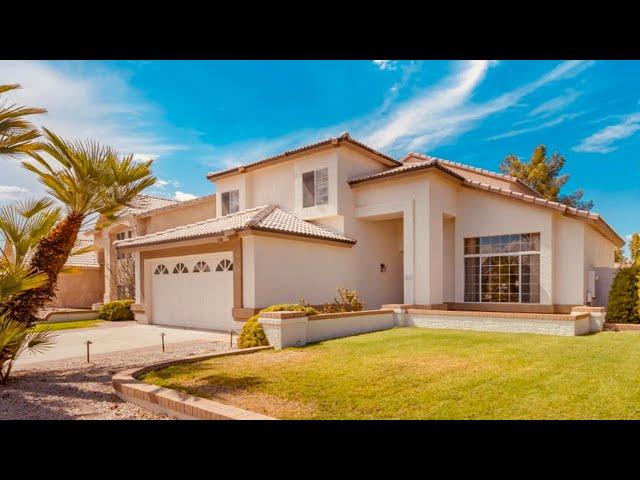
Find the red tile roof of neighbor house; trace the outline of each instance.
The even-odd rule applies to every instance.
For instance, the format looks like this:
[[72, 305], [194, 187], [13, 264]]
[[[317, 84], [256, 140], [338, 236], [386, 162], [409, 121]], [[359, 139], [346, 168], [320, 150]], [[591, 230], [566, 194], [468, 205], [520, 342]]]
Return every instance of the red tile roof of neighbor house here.
[[130, 204], [118, 212], [118, 217], [124, 217], [134, 215], [138, 215], [165, 207], [170, 206], [174, 206], [181, 203], [180, 201], [174, 199], [146, 194], [139, 194], [132, 200]]
[[211, 172], [206, 175], [209, 180], [225, 176], [242, 173], [248, 170], [268, 166], [272, 164], [285, 159], [290, 156], [313, 150], [331, 145], [339, 146], [343, 144], [349, 144], [362, 149], [374, 155], [380, 161], [384, 164], [390, 166], [397, 166], [402, 164], [397, 160], [366, 145], [351, 138], [349, 134], [346, 132], [335, 138], [331, 138], [284, 152], [280, 154], [257, 161], [239, 166], [232, 167], [221, 171]]
[[113, 245], [119, 248], [139, 247], [188, 240], [220, 236], [233, 232], [249, 230], [271, 232], [350, 244], [356, 244], [355, 240], [339, 234], [326, 227], [303, 220], [291, 213], [275, 205], [267, 205], [253, 208], [228, 215], [173, 228], [167, 230], [125, 240], [116, 241]]

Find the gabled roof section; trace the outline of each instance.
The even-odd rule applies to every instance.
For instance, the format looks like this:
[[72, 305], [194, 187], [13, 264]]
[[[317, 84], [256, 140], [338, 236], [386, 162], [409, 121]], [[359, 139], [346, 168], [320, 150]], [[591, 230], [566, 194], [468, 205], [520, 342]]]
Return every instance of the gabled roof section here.
[[366, 145], [351, 138], [349, 134], [345, 132], [337, 138], [331, 138], [315, 143], [287, 151], [277, 155], [254, 162], [216, 172], [211, 172], [206, 175], [209, 180], [238, 174], [264, 167], [286, 160], [290, 157], [296, 155], [331, 146], [350, 145], [367, 152], [384, 165], [388, 167], [395, 167], [401, 165], [397, 160]]
[[494, 184], [501, 188], [507, 188], [525, 193], [542, 198], [542, 196], [532, 187], [518, 178], [508, 175], [452, 161], [415, 152], [411, 152], [402, 159], [403, 164], [415, 162], [430, 161], [435, 161], [471, 181], [480, 181], [484, 180], [484, 183]]
[[112, 244], [118, 248], [140, 247], [189, 240], [221, 236], [242, 231], [250, 230], [270, 232], [337, 242], [353, 245], [356, 241], [333, 231], [326, 227], [308, 222], [281, 208], [274, 205], [266, 205], [235, 213], [138, 237], [117, 241]]
[[[449, 162], [433, 157], [420, 161], [413, 161], [405, 162], [402, 166], [372, 173], [349, 180], [349, 184], [353, 186], [372, 181], [381, 180], [415, 172], [430, 170], [438, 170], [461, 182], [463, 187], [479, 189], [530, 203], [535, 205], [553, 209], [562, 214], [583, 220], [592, 225], [606, 237], [619, 247], [624, 245], [624, 241], [606, 221], [599, 214], [570, 207], [561, 203], [545, 199], [536, 192], [532, 195], [508, 188], [504, 188], [498, 185], [464, 177], [459, 171], [454, 170], [450, 164], [456, 165], [455, 162]], [[465, 166], [465, 168], [474, 168]]]

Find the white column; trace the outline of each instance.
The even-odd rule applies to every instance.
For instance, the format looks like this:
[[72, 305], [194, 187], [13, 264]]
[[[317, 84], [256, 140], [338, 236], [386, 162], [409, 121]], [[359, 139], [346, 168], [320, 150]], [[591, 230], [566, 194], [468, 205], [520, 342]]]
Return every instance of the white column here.
[[135, 303], [139, 304], [143, 303], [142, 300], [141, 275], [141, 260], [139, 251], [135, 251], [133, 254], [135, 269]]

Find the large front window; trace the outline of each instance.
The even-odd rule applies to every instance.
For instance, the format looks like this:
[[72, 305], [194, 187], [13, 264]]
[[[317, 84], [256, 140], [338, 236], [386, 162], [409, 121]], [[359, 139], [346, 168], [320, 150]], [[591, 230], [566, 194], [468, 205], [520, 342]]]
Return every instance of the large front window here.
[[536, 303], [540, 303], [540, 233], [526, 233], [521, 234], [468, 238], [464, 240], [465, 282], [464, 302]]

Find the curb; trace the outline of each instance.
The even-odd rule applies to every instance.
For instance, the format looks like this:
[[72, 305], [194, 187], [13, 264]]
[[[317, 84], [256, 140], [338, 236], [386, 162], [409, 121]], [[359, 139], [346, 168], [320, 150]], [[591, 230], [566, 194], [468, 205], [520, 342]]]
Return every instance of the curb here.
[[219, 357], [248, 354], [259, 351], [272, 349], [272, 346], [265, 346], [197, 356], [188, 357], [160, 362], [145, 367], [128, 369], [115, 375], [112, 379], [112, 386], [120, 398], [154, 412], [168, 415], [178, 419], [189, 420], [275, 420], [277, 419], [254, 412], [188, 394], [142, 382], [138, 378], [147, 373], [176, 365], [193, 363]]

